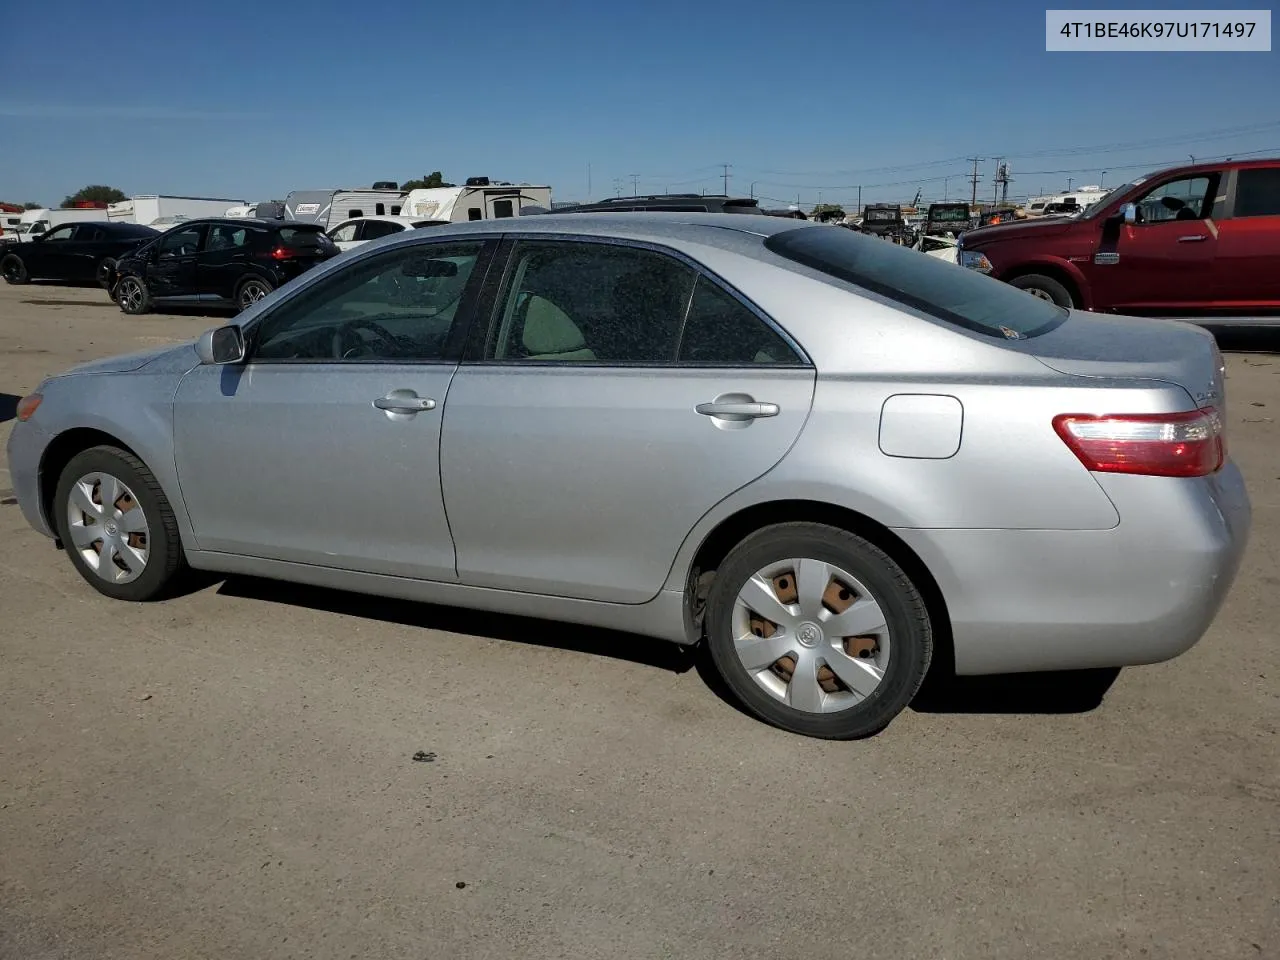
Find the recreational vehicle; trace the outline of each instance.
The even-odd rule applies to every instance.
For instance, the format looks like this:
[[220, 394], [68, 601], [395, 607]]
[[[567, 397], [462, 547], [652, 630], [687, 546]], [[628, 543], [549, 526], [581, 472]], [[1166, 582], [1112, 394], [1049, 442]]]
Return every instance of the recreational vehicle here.
[[365, 216], [400, 215], [406, 194], [398, 189], [363, 189], [302, 190], [289, 193], [284, 202], [284, 219], [320, 224], [326, 230], [349, 219]]
[[408, 193], [403, 206], [403, 215], [415, 218], [454, 222], [507, 218], [535, 212], [544, 213], [552, 207], [551, 187], [490, 181], [487, 177], [468, 178], [464, 186], [414, 189]]
[[205, 217], [221, 217], [230, 206], [244, 204], [243, 200], [236, 199], [150, 195], [138, 195], [128, 200], [111, 204], [106, 210], [106, 219], [149, 225], [161, 220], [170, 225], [181, 221], [175, 218], [195, 219]]

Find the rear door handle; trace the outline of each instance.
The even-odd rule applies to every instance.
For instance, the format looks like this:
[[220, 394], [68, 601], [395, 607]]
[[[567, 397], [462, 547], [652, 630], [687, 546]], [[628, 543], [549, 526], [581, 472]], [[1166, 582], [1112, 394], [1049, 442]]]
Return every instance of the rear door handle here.
[[1207, 235], [1189, 235], [1187, 236], [1183, 236], [1178, 238], [1177, 242], [1181, 243], [1190, 242], [1200, 242], [1208, 239]]
[[419, 397], [415, 395], [396, 395], [394, 393], [374, 400], [372, 405], [381, 410], [394, 413], [415, 413], [432, 410], [436, 405], [436, 400], [429, 398]]
[[696, 412], [704, 416], [717, 417], [739, 420], [744, 419], [752, 419], [778, 416], [780, 409], [777, 404], [764, 402], [724, 401], [714, 401], [698, 404], [695, 408]]

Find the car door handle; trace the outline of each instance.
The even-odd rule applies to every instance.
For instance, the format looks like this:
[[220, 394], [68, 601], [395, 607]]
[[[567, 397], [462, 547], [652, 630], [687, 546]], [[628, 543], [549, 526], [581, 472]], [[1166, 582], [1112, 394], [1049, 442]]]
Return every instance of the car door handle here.
[[434, 409], [437, 403], [434, 399], [415, 396], [402, 396], [388, 395], [374, 400], [373, 405], [380, 410], [397, 413], [417, 413]]
[[1181, 243], [1190, 242], [1200, 242], [1208, 239], [1207, 235], [1190, 235], [1177, 238], [1177, 242]]
[[752, 419], [778, 416], [780, 409], [777, 404], [765, 402], [745, 401], [712, 401], [698, 404], [695, 408], [696, 412], [705, 416], [738, 419]]

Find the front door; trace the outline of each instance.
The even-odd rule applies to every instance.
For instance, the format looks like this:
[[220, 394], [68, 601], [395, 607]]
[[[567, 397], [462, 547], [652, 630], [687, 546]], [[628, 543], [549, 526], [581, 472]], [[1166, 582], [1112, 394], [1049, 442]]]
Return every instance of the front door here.
[[1205, 308], [1214, 299], [1214, 261], [1218, 246], [1218, 228], [1213, 215], [1220, 175], [1202, 173], [1160, 183], [1137, 201], [1137, 223], [1103, 224], [1103, 236], [1090, 269], [1095, 301], [1121, 313], [1159, 314], [1173, 315]]
[[772, 468], [795, 441], [809, 412], [815, 372], [781, 333], [737, 296], [681, 259], [665, 252], [617, 243], [531, 240], [514, 244], [484, 350], [458, 368], [446, 407], [441, 446], [443, 488], [463, 583], [545, 594], [626, 603], [646, 602], [658, 593], [689, 530], [716, 503]]
[[245, 331], [251, 352], [244, 366], [198, 366], [182, 380], [174, 403], [174, 437], [179, 480], [199, 548], [203, 550], [435, 580], [455, 580], [454, 550], [442, 503], [438, 457], [441, 419], [460, 347], [457, 339], [484, 269], [477, 268], [485, 243], [474, 241], [400, 247], [348, 265], [280, 303]]
[[153, 259], [147, 270], [148, 290], [153, 297], [175, 299], [198, 299], [197, 272], [197, 257], [206, 229], [204, 225], [195, 224], [172, 228], [158, 240]]
[[71, 252], [73, 248], [76, 224], [63, 224], [44, 233], [39, 240], [33, 241], [31, 246], [25, 254], [28, 275], [33, 278], [66, 279], [71, 269]]

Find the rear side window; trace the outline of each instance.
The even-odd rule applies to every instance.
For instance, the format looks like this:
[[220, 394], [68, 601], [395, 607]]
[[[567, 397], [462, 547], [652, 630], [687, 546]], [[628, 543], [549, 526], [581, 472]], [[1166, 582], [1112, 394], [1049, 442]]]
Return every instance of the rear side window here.
[[692, 364], [726, 364], [738, 366], [757, 364], [774, 364], [797, 365], [804, 362], [783, 338], [755, 313], [717, 284], [701, 275], [696, 283], [685, 323], [678, 362]]
[[1044, 334], [1064, 322], [1069, 312], [1047, 301], [1041, 300], [1003, 282], [880, 239], [837, 228], [811, 227], [785, 231], [767, 238], [763, 245], [774, 253], [839, 280], [843, 280], [932, 317], [988, 336], [1018, 339]]
[[1276, 216], [1280, 214], [1280, 168], [1242, 169], [1237, 173], [1237, 185], [1234, 217]]

